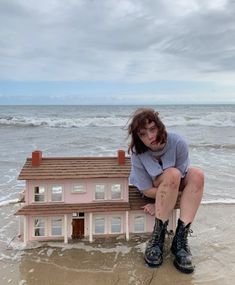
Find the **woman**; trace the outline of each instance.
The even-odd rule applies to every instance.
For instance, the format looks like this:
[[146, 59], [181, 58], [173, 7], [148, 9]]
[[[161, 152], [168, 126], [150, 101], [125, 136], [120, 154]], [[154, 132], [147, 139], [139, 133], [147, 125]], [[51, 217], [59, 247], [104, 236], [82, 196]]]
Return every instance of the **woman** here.
[[175, 235], [172, 242], [171, 251], [175, 255], [174, 264], [177, 269], [185, 273], [191, 273], [195, 270], [192, 261], [192, 256], [188, 245], [187, 238], [190, 227], [194, 219], [202, 198], [204, 183], [204, 174], [200, 169], [189, 166], [188, 146], [183, 138], [176, 134], [167, 132], [165, 127], [159, 117], [158, 113], [151, 109], [138, 109], [134, 114], [128, 127], [128, 132], [131, 137], [131, 142], [129, 148], [129, 153], [131, 153], [131, 166], [130, 183], [134, 185], [147, 197], [154, 198], [156, 202], [153, 206], [146, 205], [145, 211], [155, 215], [155, 223], [151, 239], [148, 243], [145, 251], [144, 258], [147, 264], [151, 266], [157, 267], [161, 265], [163, 261], [163, 250], [165, 235], [169, 217], [175, 205], [179, 191], [182, 191], [180, 206], [180, 215]]

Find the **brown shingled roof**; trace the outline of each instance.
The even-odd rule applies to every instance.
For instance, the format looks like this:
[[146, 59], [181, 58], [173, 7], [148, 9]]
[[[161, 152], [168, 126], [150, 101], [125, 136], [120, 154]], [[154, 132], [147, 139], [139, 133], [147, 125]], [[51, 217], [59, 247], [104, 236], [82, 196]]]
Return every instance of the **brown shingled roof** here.
[[124, 165], [119, 165], [117, 157], [77, 157], [73, 158], [71, 157], [67, 158], [63, 157], [58, 157], [54, 158], [42, 158], [40, 166], [36, 167], [32, 167], [32, 159], [30, 158], [27, 159], [19, 175], [18, 180], [58, 179], [68, 179], [91, 178], [111, 178], [128, 177], [130, 172], [131, 165], [130, 164], [130, 158], [126, 156]]
[[130, 210], [130, 206], [128, 202], [101, 202], [99, 203], [81, 203], [79, 204], [75, 203], [71, 204], [65, 203], [58, 204], [60, 203], [34, 204], [36, 203], [25, 206], [16, 212], [16, 215], [47, 215], [70, 214], [74, 212], [106, 212], [123, 211]]

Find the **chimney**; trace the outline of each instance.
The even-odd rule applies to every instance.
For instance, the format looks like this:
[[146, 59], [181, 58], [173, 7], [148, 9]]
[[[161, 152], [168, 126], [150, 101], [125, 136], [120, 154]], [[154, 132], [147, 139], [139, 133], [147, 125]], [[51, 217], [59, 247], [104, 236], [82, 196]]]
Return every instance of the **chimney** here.
[[40, 166], [42, 159], [42, 152], [39, 150], [35, 150], [37, 151], [32, 152], [32, 165], [33, 167], [37, 167]]
[[124, 165], [125, 163], [125, 151], [123, 150], [118, 150], [118, 164], [120, 165]]

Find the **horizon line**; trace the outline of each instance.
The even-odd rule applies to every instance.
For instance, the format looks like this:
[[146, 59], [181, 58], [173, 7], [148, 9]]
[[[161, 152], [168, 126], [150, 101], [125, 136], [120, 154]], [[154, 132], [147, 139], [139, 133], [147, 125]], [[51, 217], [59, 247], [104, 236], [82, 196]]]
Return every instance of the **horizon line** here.
[[199, 105], [197, 106], [204, 105], [235, 105], [235, 102], [217, 102], [219, 103], [213, 102], [215, 103], [162, 103], [156, 104], [158, 103], [148, 104], [141, 103], [137, 104], [99, 104], [95, 103], [87, 104], [19, 104], [1, 104], [0, 102], [0, 106], [141, 106], [154, 106], [161, 105], [159, 106], [180, 105]]

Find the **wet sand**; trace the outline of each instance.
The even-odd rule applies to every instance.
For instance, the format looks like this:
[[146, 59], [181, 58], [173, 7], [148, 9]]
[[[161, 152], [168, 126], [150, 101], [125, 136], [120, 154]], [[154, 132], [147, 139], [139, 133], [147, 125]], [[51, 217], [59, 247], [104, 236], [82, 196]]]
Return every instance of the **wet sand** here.
[[[15, 206], [6, 206], [1, 209], [2, 218], [0, 224], [1, 228], [0, 235], [0, 284], [31, 284], [38, 285], [44, 284], [57, 285], [68, 284], [72, 285], [83, 284], [93, 285], [118, 284], [203, 284], [219, 285], [224, 284], [233, 284], [235, 280], [235, 205], [201, 205], [197, 217], [192, 227], [193, 233], [189, 240], [196, 268], [194, 273], [189, 275], [183, 274], [177, 271], [172, 264], [173, 258], [169, 251], [170, 243], [170, 238], [167, 239], [164, 262], [160, 268], [156, 269], [148, 268], [143, 262], [143, 252], [146, 244], [147, 236], [139, 237], [135, 236], [127, 243], [122, 236], [117, 239], [97, 239], [94, 244], [84, 241], [65, 245], [59, 242], [51, 242], [47, 244], [37, 244], [38, 248], [24, 249], [17, 239], [11, 242], [11, 238], [17, 230], [17, 219], [11, 215], [16, 210]], [[9, 237], [7, 242], [2, 239], [6, 231]], [[4, 214], [9, 213], [8, 217]]]

